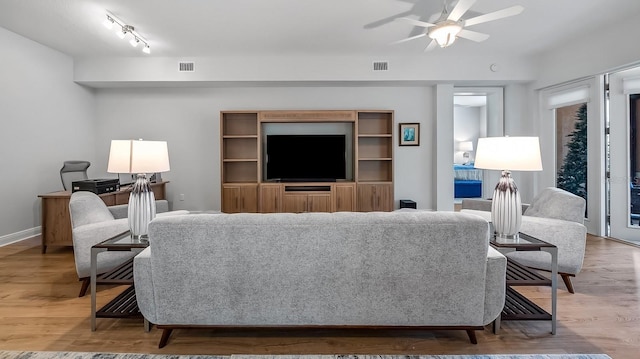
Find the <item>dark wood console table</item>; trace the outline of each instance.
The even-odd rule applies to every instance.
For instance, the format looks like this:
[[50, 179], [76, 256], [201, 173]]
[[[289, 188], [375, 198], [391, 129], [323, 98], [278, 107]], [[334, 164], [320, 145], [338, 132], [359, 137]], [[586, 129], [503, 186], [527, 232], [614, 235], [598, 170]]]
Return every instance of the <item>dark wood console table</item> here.
[[[73, 246], [72, 239], [70, 216], [69, 211], [69, 203], [72, 191], [59, 191], [37, 196], [42, 199], [41, 204], [41, 223], [42, 253], [46, 252], [47, 246]], [[128, 202], [131, 189], [128, 185], [127, 187], [114, 192], [100, 194], [99, 197], [104, 201], [107, 206], [127, 204]], [[166, 195], [165, 188], [168, 181], [150, 183], [156, 200], [166, 199]]]

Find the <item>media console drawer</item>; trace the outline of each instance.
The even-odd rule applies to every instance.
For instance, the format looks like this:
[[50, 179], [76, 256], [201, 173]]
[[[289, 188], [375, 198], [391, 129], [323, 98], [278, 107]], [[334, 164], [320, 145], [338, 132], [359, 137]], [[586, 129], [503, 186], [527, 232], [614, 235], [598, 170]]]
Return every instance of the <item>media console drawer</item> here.
[[324, 192], [330, 192], [331, 190], [331, 186], [327, 185], [329, 186], [284, 186], [285, 192]]
[[259, 211], [264, 213], [285, 212], [293, 213], [312, 212], [356, 211], [356, 182], [347, 182], [315, 183], [311, 182], [309, 183], [297, 183], [293, 184], [275, 183], [259, 184], [260, 209]]

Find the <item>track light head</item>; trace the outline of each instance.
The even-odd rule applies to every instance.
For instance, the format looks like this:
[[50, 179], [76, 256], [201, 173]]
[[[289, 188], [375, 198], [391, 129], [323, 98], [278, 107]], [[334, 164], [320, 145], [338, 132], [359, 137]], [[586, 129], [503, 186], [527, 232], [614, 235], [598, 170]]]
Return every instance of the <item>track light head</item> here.
[[122, 25], [120, 30], [115, 32], [117, 33], [116, 34], [119, 38], [124, 39], [127, 33], [129, 33], [133, 32], [134, 28], [133, 26], [127, 25]]
[[108, 15], [107, 14], [105, 21], [104, 20], [103, 24], [106, 28], [110, 30], [112, 29], [114, 24], [114, 20]]
[[115, 33], [119, 38], [123, 39], [128, 35], [126, 34], [131, 34], [133, 38], [129, 42], [133, 47], [137, 47], [141, 42], [144, 46], [142, 50], [145, 54], [150, 54], [150, 48], [147, 40], [142, 37], [141, 35], [136, 32], [134, 27], [126, 24], [122, 21], [111, 14], [107, 12], [106, 18], [103, 24], [106, 28], [110, 29], [114, 27], [114, 24], [117, 25]]

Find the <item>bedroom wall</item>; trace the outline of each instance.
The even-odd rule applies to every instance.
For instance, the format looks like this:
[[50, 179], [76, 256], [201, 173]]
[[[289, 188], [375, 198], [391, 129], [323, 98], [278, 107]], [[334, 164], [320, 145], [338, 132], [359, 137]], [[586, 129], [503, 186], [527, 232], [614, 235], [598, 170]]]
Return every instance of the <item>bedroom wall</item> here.
[[465, 141], [472, 141], [474, 150], [469, 153], [470, 155], [469, 160], [473, 161], [476, 147], [477, 149], [477, 140], [480, 136], [481, 132], [482, 118], [484, 112], [486, 112], [486, 106], [478, 107], [454, 106], [454, 132], [453, 136], [454, 140], [454, 163], [460, 164], [464, 163], [463, 153], [457, 149], [458, 142]]
[[[62, 189], [59, 172], [64, 160], [83, 159], [95, 162], [94, 135], [94, 97], [91, 90], [73, 82], [73, 60], [68, 56], [8, 31], [0, 27], [0, 46], [3, 50], [0, 59], [0, 120], [3, 128], [0, 132], [0, 166], [2, 173], [0, 216], [0, 245], [31, 236], [39, 233], [40, 219], [40, 201], [37, 195]], [[96, 167], [92, 166], [88, 169], [91, 175]]]

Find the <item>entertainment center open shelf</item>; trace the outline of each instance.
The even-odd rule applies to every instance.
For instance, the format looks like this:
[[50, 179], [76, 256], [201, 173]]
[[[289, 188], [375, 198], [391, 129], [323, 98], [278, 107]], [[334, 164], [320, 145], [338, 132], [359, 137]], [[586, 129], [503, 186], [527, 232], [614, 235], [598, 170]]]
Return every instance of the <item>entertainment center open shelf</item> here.
[[[394, 114], [392, 110], [305, 110], [301, 111], [224, 111], [220, 113], [221, 139], [222, 211], [227, 213], [250, 212], [323, 212], [346, 211], [393, 211], [393, 142]], [[305, 128], [303, 124], [311, 124], [310, 133], [299, 129], [292, 135], [327, 135], [317, 128], [338, 128], [345, 132], [338, 135], [345, 138], [345, 167], [346, 177], [332, 181], [282, 182], [266, 181], [266, 151], [268, 127], [274, 124], [290, 124], [289, 128]]]

